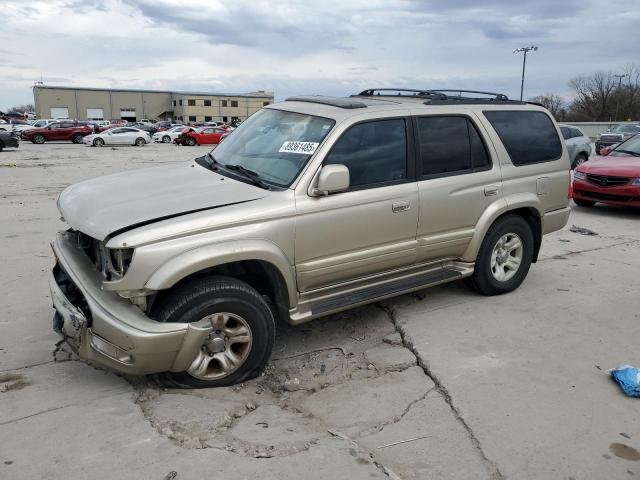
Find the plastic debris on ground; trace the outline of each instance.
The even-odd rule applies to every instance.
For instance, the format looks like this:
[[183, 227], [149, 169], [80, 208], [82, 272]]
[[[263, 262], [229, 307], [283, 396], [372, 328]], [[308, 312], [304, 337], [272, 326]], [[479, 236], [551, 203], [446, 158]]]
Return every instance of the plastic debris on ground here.
[[611, 373], [612, 378], [617, 382], [627, 396], [640, 398], [640, 370], [630, 365], [624, 364], [612, 370]]
[[575, 226], [576, 225], [572, 225], [569, 229], [570, 232], [577, 233], [583, 235], [594, 236], [599, 234], [587, 228]]

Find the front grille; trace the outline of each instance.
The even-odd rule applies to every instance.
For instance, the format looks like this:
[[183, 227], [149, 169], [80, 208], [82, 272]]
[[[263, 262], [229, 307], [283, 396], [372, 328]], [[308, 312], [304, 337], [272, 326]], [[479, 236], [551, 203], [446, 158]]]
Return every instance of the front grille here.
[[624, 185], [630, 182], [630, 178], [626, 177], [609, 176], [592, 174], [587, 174], [586, 177], [587, 181], [593, 184], [597, 185], [601, 187], [611, 187]]
[[580, 190], [576, 190], [575, 193], [580, 196], [588, 197], [593, 199], [607, 201], [605, 200], [620, 202], [636, 202], [640, 201], [640, 196], [636, 197], [634, 196], [620, 195], [604, 193]]

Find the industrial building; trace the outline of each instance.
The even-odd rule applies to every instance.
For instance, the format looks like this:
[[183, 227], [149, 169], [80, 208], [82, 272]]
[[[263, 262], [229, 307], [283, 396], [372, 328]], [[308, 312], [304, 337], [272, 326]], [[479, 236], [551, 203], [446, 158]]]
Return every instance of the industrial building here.
[[64, 118], [80, 120], [109, 120], [122, 119], [133, 122], [143, 119], [191, 122], [217, 121], [232, 122], [236, 120], [244, 120], [264, 106], [274, 103], [274, 96], [272, 92], [260, 91], [246, 94], [201, 92], [142, 90], [86, 88], [36, 85], [33, 87], [34, 101], [37, 118]]

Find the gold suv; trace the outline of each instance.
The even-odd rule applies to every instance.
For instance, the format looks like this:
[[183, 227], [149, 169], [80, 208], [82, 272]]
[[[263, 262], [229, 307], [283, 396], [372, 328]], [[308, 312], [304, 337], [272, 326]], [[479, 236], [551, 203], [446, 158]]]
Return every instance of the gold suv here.
[[274, 343], [276, 318], [296, 325], [324, 315], [450, 281], [464, 279], [482, 295], [506, 294], [518, 287], [537, 258], [543, 235], [562, 228], [568, 220], [569, 158], [552, 116], [541, 106], [509, 100], [505, 95], [466, 91], [374, 89], [346, 98], [315, 96], [296, 97], [265, 107], [245, 122], [208, 154], [186, 163], [111, 175], [72, 185], [61, 194], [57, 206], [69, 227], [52, 244], [58, 262], [49, 279], [55, 312], [54, 327], [80, 357], [127, 374], [159, 373], [170, 385], [203, 387], [230, 385], [259, 375], [268, 360]]

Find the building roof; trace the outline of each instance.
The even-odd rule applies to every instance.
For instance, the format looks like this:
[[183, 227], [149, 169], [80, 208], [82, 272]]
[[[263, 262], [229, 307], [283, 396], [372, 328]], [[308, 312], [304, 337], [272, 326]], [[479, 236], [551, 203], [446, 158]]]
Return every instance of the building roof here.
[[158, 90], [142, 89], [111, 88], [85, 87], [56, 86], [48, 85], [34, 85], [33, 89], [72, 90], [92, 91], [115, 92], [155, 93], [164, 93], [176, 95], [198, 95], [205, 96], [238, 97], [265, 98], [272, 99], [274, 96], [273, 92], [265, 91], [261, 91], [245, 93], [213, 92], [189, 91]]

